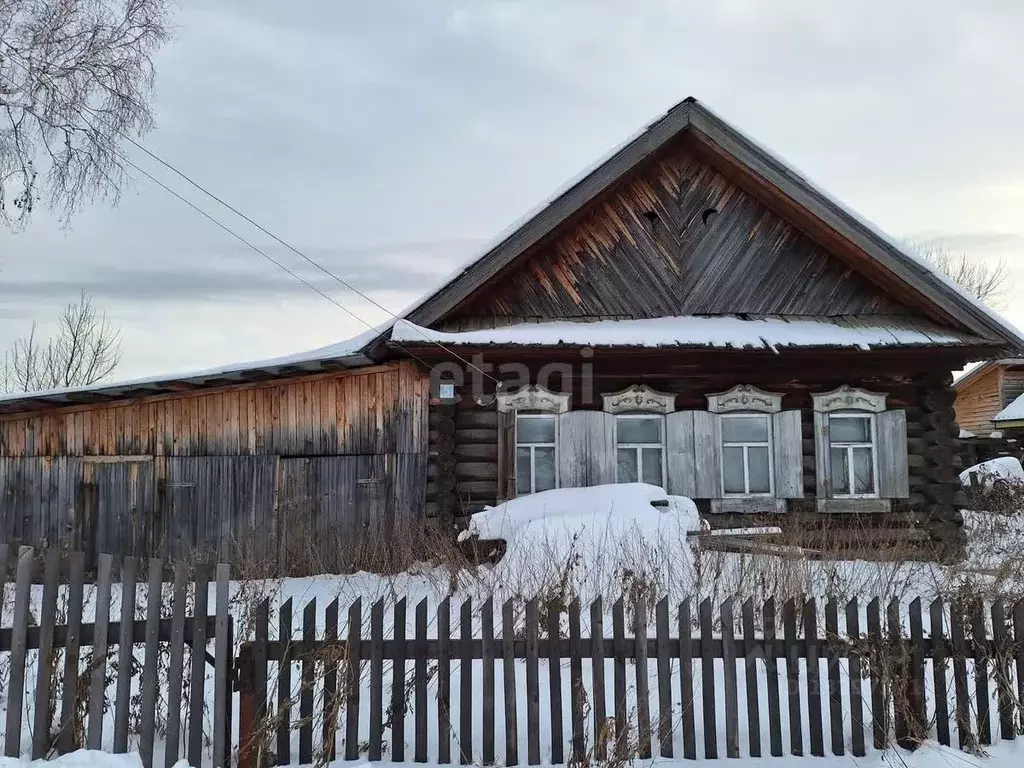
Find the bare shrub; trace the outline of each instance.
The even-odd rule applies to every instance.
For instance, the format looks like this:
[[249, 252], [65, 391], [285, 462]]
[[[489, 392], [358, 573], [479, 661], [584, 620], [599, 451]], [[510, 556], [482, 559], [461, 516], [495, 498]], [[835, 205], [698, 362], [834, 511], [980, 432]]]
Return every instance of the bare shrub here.
[[58, 316], [56, 333], [48, 339], [39, 339], [37, 325], [33, 324], [28, 336], [17, 339], [4, 354], [2, 371], [4, 389], [8, 392], [28, 392], [91, 385], [109, 376], [115, 370], [121, 359], [120, 331], [112, 325], [106, 313], [94, 306], [90, 297], [83, 292], [77, 303], [69, 303]]

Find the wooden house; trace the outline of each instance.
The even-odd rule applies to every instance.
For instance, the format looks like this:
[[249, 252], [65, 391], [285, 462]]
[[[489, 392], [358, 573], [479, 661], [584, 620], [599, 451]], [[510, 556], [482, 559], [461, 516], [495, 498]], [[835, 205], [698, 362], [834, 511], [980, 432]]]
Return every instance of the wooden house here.
[[996, 314], [970, 299], [775, 157], [692, 99], [676, 106], [379, 333], [305, 355], [186, 376], [6, 398], [0, 405], [0, 482], [7, 538], [81, 542], [93, 547], [131, 551], [225, 548], [254, 530], [279, 543], [301, 519], [325, 537], [357, 537], [406, 518], [461, 517], [486, 504], [551, 488], [643, 480], [696, 499], [703, 513], [721, 520], [749, 513], [792, 516], [826, 527], [872, 526], [885, 531], [909, 528], [925, 540], [943, 540], [958, 531], [957, 427], [951, 373], [971, 361], [1024, 355], [1024, 338]]
[[1002, 431], [1007, 423], [998, 424], [993, 420], [1024, 393], [1024, 359], [1000, 359], [989, 361], [976, 367], [955, 381], [956, 398], [955, 407], [958, 424], [965, 433], [985, 438], [995, 431]]

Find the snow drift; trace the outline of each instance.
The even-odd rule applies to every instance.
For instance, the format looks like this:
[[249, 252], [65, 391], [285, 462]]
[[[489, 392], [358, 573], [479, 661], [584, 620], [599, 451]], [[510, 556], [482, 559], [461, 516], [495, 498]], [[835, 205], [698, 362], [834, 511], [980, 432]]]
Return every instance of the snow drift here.
[[518, 498], [475, 514], [460, 538], [505, 542], [505, 552], [491, 573], [494, 580], [508, 590], [531, 596], [565, 583], [578, 584], [581, 598], [601, 593], [610, 594], [648, 584], [668, 585], [693, 582], [695, 541], [686, 535], [701, 528], [696, 504], [686, 497], [669, 496], [659, 487], [637, 483], [552, 490]]

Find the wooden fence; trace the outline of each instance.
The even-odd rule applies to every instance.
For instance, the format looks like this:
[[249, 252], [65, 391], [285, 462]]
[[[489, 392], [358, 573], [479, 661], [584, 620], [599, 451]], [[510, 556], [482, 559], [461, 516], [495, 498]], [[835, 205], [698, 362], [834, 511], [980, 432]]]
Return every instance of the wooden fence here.
[[344, 611], [336, 598], [322, 609], [311, 599], [295, 620], [291, 598], [276, 608], [273, 624], [269, 598], [257, 603], [250, 636], [237, 637], [229, 611], [229, 569], [216, 566], [213, 613], [209, 609], [211, 567], [148, 562], [145, 575], [138, 561], [101, 556], [94, 586], [84, 584], [84, 556], [0, 547], [0, 670], [7, 666], [4, 754], [40, 757], [81, 748], [140, 751], [147, 768], [161, 745], [168, 768], [182, 756], [197, 764], [229, 765], [236, 748], [240, 768], [266, 764], [310, 764], [335, 758], [452, 763], [557, 764], [626, 755], [704, 758], [797, 754], [863, 754], [897, 743], [909, 747], [926, 738], [967, 749], [1016, 736], [1024, 727], [1024, 603], [960, 604], [884, 601], [764, 603], [656, 602], [649, 622], [647, 601], [581, 604], [539, 601], [463, 602], [454, 618], [450, 601], [364, 605], [357, 599]]
[[[389, 612], [391, 632], [385, 632], [385, 604], [373, 603], [366, 634], [361, 600], [348, 607], [347, 632], [339, 635], [339, 601], [327, 605], [321, 634], [315, 600], [305, 606], [300, 627], [293, 627], [291, 600], [281, 607], [276, 641], [271, 639], [269, 601], [257, 611], [256, 639], [242, 646], [238, 669], [240, 691], [240, 768], [258, 765], [272, 752], [277, 765], [333, 758], [383, 760], [451, 763], [454, 743], [458, 762], [507, 765], [576, 762], [624, 749], [644, 759], [654, 752], [686, 759], [794, 754], [861, 756], [894, 743], [911, 747], [926, 738], [967, 749], [992, 742], [992, 710], [996, 712], [999, 738], [1014, 739], [1024, 723], [1024, 601], [1008, 612], [1002, 600], [987, 606], [932, 603], [924, 616], [921, 602], [825, 603], [823, 618], [815, 601], [763, 605], [682, 601], [672, 612], [666, 599], [656, 603], [653, 632], [649, 630], [646, 602], [612, 605], [610, 634], [600, 598], [589, 607], [589, 632], [584, 633], [579, 601], [566, 606], [528, 601], [521, 616], [512, 600], [502, 605], [499, 618], [490, 599], [475, 612], [469, 599], [460, 606], [458, 637], [451, 637], [451, 603], [442, 600], [428, 633], [428, 602], [416, 605], [413, 636], [407, 637], [407, 600], [398, 601]], [[294, 664], [302, 666], [296, 702], [292, 701]], [[292, 731], [298, 730], [298, 755], [293, 752]]]
[[[8, 660], [4, 754], [10, 758], [29, 753], [34, 760], [83, 748], [128, 752], [130, 719], [137, 718], [132, 749], [138, 749], [147, 768], [153, 765], [154, 743], [160, 731], [167, 768], [185, 756], [191, 765], [201, 765], [204, 748], [204, 717], [208, 696], [206, 681], [208, 666], [213, 665], [212, 740], [214, 766], [229, 765], [231, 724], [230, 689], [233, 626], [228, 611], [229, 570], [224, 564], [215, 567], [215, 616], [207, 615], [211, 566], [194, 566], [191, 611], [188, 592], [189, 568], [175, 564], [170, 601], [163, 601], [165, 570], [162, 560], [149, 560], [145, 583], [144, 618], [137, 618], [139, 562], [130, 557], [116, 563], [110, 555], [99, 556], [95, 584], [86, 595], [84, 554], [49, 549], [37, 557], [33, 548], [0, 546], [0, 606], [7, 606], [0, 629], [0, 661]], [[112, 595], [119, 597], [117, 613], [111, 616]], [[104, 733], [105, 718], [113, 731]], [[30, 737], [30, 746], [22, 742], [23, 734]], [[167, 709], [158, 713], [161, 698]], [[186, 648], [192, 649], [187, 668]]]

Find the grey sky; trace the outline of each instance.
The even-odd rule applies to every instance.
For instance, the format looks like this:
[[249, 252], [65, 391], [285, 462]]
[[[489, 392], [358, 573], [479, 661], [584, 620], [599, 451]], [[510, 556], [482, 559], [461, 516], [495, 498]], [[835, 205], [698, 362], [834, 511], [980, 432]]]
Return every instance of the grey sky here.
[[[694, 95], [896, 237], [938, 238], [979, 257], [1011, 260], [1017, 291], [1024, 290], [1024, 45], [1024, 6], [1017, 2], [964, 3], [954, 0], [921, 3], [727, 0], [697, 3], [662, 0], [377, 0], [371, 3], [187, 0], [176, 14], [177, 34], [159, 55], [155, 109], [158, 125], [144, 143], [396, 312], [564, 182], [683, 97]], [[23, 234], [0, 233], [0, 342], [8, 342], [87, 288], [125, 331], [122, 378], [285, 354], [337, 341], [365, 328], [144, 179], [113, 209], [97, 203], [80, 213], [66, 233], [40, 213]], [[147, 160], [137, 162], [223, 219], [372, 323], [385, 315], [326, 279]], [[1024, 327], [1023, 297], [1007, 309], [1009, 319]]]

